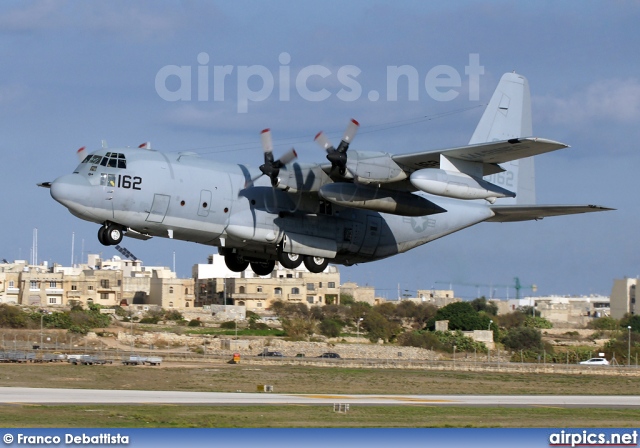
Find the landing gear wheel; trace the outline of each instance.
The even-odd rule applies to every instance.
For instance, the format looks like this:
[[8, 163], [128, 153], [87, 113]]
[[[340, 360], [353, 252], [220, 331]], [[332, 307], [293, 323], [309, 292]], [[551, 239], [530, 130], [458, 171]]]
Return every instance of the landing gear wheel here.
[[106, 231], [104, 233], [104, 238], [106, 242], [110, 245], [117, 245], [122, 241], [124, 234], [122, 227], [118, 225], [114, 224], [110, 224], [106, 227]]
[[261, 276], [270, 275], [273, 270], [275, 266], [275, 260], [266, 260], [264, 261], [257, 261], [251, 262], [251, 268], [254, 272], [256, 274]]
[[293, 269], [297, 268], [301, 264], [303, 260], [302, 256], [297, 254], [289, 253], [279, 250], [278, 253], [278, 260], [282, 267], [286, 269]]
[[305, 266], [310, 272], [315, 273], [319, 273], [323, 272], [328, 265], [329, 261], [330, 260], [322, 257], [304, 256], [303, 261]]
[[101, 226], [98, 231], [98, 239], [101, 244], [105, 246], [109, 246], [110, 244], [107, 242], [106, 237], [106, 228], [105, 226]]
[[101, 244], [105, 246], [118, 245], [122, 240], [124, 235], [123, 228], [116, 224], [106, 224], [101, 226], [98, 232], [98, 239]]
[[245, 260], [242, 256], [234, 253], [230, 253], [224, 256], [226, 266], [233, 272], [241, 272], [245, 270], [249, 266], [249, 262]]

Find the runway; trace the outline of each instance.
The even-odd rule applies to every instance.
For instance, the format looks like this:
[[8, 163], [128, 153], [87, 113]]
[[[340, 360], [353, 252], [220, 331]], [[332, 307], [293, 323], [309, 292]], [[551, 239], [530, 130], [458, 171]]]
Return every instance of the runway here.
[[0, 404], [15, 404], [167, 404], [198, 405], [329, 405], [338, 403], [356, 405], [397, 406], [417, 405], [438, 406], [476, 406], [487, 407], [496, 406], [503, 407], [526, 406], [589, 407], [640, 407], [640, 396], [582, 395], [578, 396], [546, 395], [362, 395], [332, 394], [328, 395], [314, 394], [236, 393], [163, 391], [68, 389], [8, 387], [0, 387]]

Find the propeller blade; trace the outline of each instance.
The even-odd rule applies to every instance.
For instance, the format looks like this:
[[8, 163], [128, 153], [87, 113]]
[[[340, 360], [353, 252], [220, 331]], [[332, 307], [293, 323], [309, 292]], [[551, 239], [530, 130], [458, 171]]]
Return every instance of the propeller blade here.
[[252, 186], [255, 181], [261, 177], [262, 177], [263, 173], [256, 175], [249, 179], [247, 179], [244, 185], [244, 188], [249, 188], [247, 187]]
[[270, 153], [273, 151], [273, 147], [271, 134], [270, 129], [267, 128], [262, 131], [261, 132], [261, 140], [263, 149], [265, 153]]
[[77, 156], [81, 162], [82, 161], [83, 161], [86, 156], [86, 146], [85, 148], [84, 146], [77, 150]]
[[294, 148], [290, 148], [292, 149], [286, 153], [279, 158], [277, 162], [279, 162], [280, 166], [283, 166], [289, 163], [297, 158], [297, 154]]
[[329, 153], [335, 150], [335, 149], [326, 136], [321, 130], [315, 137], [314, 140], [321, 147], [328, 153]]
[[355, 136], [359, 128], [359, 123], [355, 119], [351, 119], [344, 134], [341, 142], [337, 150], [340, 152], [346, 152], [349, 145]]

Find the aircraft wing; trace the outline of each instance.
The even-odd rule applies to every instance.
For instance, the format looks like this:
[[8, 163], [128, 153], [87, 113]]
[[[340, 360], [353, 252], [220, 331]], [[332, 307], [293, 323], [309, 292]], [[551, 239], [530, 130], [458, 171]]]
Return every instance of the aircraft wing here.
[[485, 222], [511, 222], [533, 220], [539, 220], [548, 217], [575, 214], [594, 212], [615, 210], [615, 209], [594, 205], [496, 205], [490, 207], [496, 215]]
[[526, 138], [517, 138], [448, 149], [396, 155], [392, 156], [393, 161], [404, 168], [412, 171], [424, 168], [438, 168], [440, 164], [440, 155], [472, 162], [480, 162], [485, 164], [484, 175], [488, 175], [503, 171], [497, 164], [508, 162], [569, 147], [568, 145], [555, 141], [541, 138], [530, 137]]

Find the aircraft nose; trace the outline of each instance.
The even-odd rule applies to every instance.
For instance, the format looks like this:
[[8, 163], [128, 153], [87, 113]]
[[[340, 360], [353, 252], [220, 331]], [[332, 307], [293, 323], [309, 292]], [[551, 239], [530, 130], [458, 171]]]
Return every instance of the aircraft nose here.
[[70, 208], [77, 204], [80, 204], [89, 197], [89, 189], [90, 185], [87, 179], [78, 174], [69, 174], [60, 177], [53, 181], [50, 188], [50, 194], [56, 201], [69, 208]]

